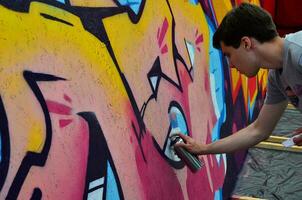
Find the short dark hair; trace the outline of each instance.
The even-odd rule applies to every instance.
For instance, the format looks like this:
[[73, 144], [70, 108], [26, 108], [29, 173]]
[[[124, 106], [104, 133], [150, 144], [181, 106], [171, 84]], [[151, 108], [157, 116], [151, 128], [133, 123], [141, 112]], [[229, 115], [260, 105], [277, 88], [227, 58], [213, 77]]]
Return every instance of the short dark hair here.
[[278, 36], [278, 32], [270, 14], [266, 11], [260, 7], [252, 4], [247, 3], [243, 3], [239, 6], [234, 8], [226, 14], [218, 28], [215, 33], [213, 37], [213, 46], [218, 49], [221, 49], [220, 42], [222, 42], [227, 46], [231, 46], [237, 48], [240, 46], [241, 38], [245, 36], [252, 37], [256, 39], [261, 43], [269, 41]]

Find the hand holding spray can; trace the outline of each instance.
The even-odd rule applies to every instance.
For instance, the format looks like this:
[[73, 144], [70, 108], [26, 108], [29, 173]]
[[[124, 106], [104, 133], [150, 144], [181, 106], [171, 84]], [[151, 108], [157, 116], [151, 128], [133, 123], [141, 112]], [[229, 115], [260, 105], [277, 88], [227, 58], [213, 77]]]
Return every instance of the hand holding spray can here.
[[[180, 136], [176, 135], [172, 135], [170, 138], [171, 140], [171, 144], [170, 144], [172, 148], [175, 152], [178, 157], [188, 166], [191, 171], [195, 173], [196, 172], [203, 166], [203, 163], [199, 160], [197, 156], [190, 153], [182, 147], [176, 146], [174, 145], [181, 142], [184, 142], [182, 138]], [[178, 125], [176, 113], [171, 111], [169, 115], [171, 127], [172, 130], [171, 131], [172, 134], [180, 133], [181, 130], [180, 129]]]

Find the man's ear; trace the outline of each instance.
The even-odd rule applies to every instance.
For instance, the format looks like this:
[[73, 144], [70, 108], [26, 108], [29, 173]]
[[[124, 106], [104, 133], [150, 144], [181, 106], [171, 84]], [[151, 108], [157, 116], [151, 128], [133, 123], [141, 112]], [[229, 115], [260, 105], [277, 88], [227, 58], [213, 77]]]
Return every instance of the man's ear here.
[[251, 50], [249, 49], [253, 48], [253, 43], [250, 37], [246, 36], [245, 36], [241, 38], [241, 45], [243, 45], [243, 48], [247, 50]]

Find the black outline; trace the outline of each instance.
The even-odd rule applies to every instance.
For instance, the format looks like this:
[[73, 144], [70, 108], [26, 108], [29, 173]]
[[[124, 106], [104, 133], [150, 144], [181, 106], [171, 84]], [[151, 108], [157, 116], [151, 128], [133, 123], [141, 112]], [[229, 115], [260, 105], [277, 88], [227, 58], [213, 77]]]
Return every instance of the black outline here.
[[5, 182], [6, 177], [8, 172], [10, 157], [10, 142], [9, 131], [8, 122], [5, 109], [4, 106], [1, 96], [0, 97], [0, 127], [1, 147], [1, 153], [0, 172], [0, 192]]
[[[160, 61], [159, 57], [157, 57], [153, 64], [153, 65], [147, 75], [150, 86], [153, 92], [153, 94], [151, 96], [156, 99], [157, 97], [158, 90], [160, 81], [162, 76], [161, 75], [162, 73]], [[151, 77], [158, 77], [158, 80], [156, 86], [155, 84], [155, 88], [153, 88], [153, 83], [152, 85]]]
[[[164, 152], [166, 151], [164, 151], [167, 147], [167, 143], [169, 138], [169, 134], [171, 130], [171, 126], [170, 125], [167, 133], [166, 140], [165, 140], [163, 148], [162, 147], [161, 152], [163, 152], [164, 157], [168, 162], [170, 165], [177, 169], [180, 169], [184, 167], [185, 165], [183, 161], [176, 161], [172, 160], [165, 155]], [[174, 101], [171, 101], [168, 108], [168, 115], [173, 106], [174, 107], [175, 107], [181, 112], [185, 122], [187, 128], [188, 136], [192, 136], [191, 135], [186, 118], [186, 116], [181, 106], [178, 102]], [[157, 146], [159, 146], [158, 143]]]
[[[157, 95], [152, 94], [146, 102], [142, 106], [141, 110], [139, 110], [137, 103], [133, 94], [130, 86], [125, 76], [122, 72], [119, 66], [117, 61], [112, 47], [109, 40], [108, 36], [104, 27], [102, 19], [108, 17], [122, 13], [127, 12], [131, 21], [135, 24], [139, 22], [141, 16], [145, 6], [146, 1], [142, 0], [140, 5], [139, 12], [137, 15], [133, 12], [131, 8], [127, 6], [123, 6], [116, 0], [113, 1], [118, 5], [118, 7], [102, 8], [92, 8], [71, 6], [70, 4], [63, 4], [59, 2], [48, 0], [36, 0], [36, 1], [57, 7], [68, 11], [73, 14], [79, 16], [82, 22], [84, 28], [101, 41], [104, 42], [111, 57], [116, 67], [126, 90], [134, 113], [139, 127], [138, 131], [132, 121], [132, 126], [134, 130], [141, 149], [141, 151], [145, 159], [142, 146], [141, 144], [141, 140], [146, 131], [144, 120], [143, 121], [144, 112], [150, 100], [154, 98], [156, 99]], [[188, 74], [192, 81], [193, 81], [191, 74], [184, 60], [178, 51], [175, 41], [175, 21], [173, 13], [170, 5], [168, 0], [166, 0], [168, 6], [172, 17], [172, 23], [171, 27], [172, 31], [172, 52], [175, 71], [177, 78], [177, 82], [175, 82], [165, 74], [161, 72], [161, 77], [165, 79], [170, 83], [176, 87], [180, 92], [183, 92], [178, 69], [177, 60], [181, 61], [188, 72]], [[12, 3], [8, 0], [4, 0], [3, 4], [12, 9], [25, 12], [28, 11], [31, 1], [32, 0], [25, 0], [18, 4], [17, 2]]]
[[50, 15], [44, 13], [40, 13], [41, 16], [47, 19], [63, 23], [70, 26], [75, 26], [71, 23], [66, 21]]
[[142, 144], [141, 141], [145, 132], [143, 132], [140, 128], [140, 132], [138, 133], [136, 128], [133, 122], [131, 124], [136, 137], [138, 142], [139, 147], [141, 151], [144, 161], [147, 162], [144, 151], [143, 150]]
[[140, 5], [138, 14], [135, 14], [133, 10], [128, 6], [124, 6], [120, 4], [118, 0], [113, 0], [117, 6], [123, 9], [125, 9], [128, 14], [129, 17], [132, 23], [137, 24], [139, 21], [143, 12], [145, 6], [146, 0], [142, 0]]
[[6, 199], [17, 199], [19, 193], [29, 171], [32, 166], [44, 166], [46, 162], [50, 148], [52, 139], [52, 131], [50, 115], [44, 98], [42, 93], [37, 83], [39, 81], [53, 81], [66, 80], [63, 78], [57, 77], [52, 75], [39, 73], [35, 73], [30, 71], [24, 71], [23, 74], [24, 78], [33, 92], [36, 98], [40, 104], [42, 110], [44, 114], [45, 124], [46, 128], [45, 133], [45, 142], [43, 147], [41, 153], [37, 153], [28, 151], [22, 161], [12, 183], [9, 190]]
[[65, 4], [62, 3], [58, 1], [52, 0], [13, 0], [15, 1], [9, 0], [1, 0], [1, 4], [9, 9], [10, 9], [21, 12], [27, 12], [28, 14], [31, 2], [38, 2], [53, 6], [64, 9], [65, 10], [69, 10], [69, 11], [71, 10], [67, 8], [71, 6], [70, 5], [69, 1], [66, 1]]
[[[186, 48], [189, 59], [190, 64], [190, 68], [188, 69], [187, 67], [187, 69], [190, 73], [193, 68], [194, 67], [192, 61], [191, 63], [191, 58], [188, 47], [187, 48], [187, 43], [191, 43], [189, 44], [193, 45], [192, 42], [188, 41], [184, 38], [185, 48]], [[194, 55], [194, 60], [195, 58], [195, 53]], [[192, 79], [194, 78], [192, 77], [191, 77]]]
[[[87, 195], [85, 194], [83, 195], [87, 196], [82, 198], [85, 199], [89, 199], [87, 197], [89, 193], [91, 193], [95, 191], [96, 190], [101, 189], [99, 188], [104, 188], [105, 187], [105, 185], [103, 184], [100, 185], [95, 187], [91, 189], [89, 189]], [[104, 194], [103, 197], [106, 197]], [[105, 193], [106, 191], [104, 191], [104, 189], [103, 190]], [[105, 199], [107, 198], [102, 198]]]
[[107, 181], [107, 162], [109, 162], [111, 168], [115, 178], [119, 194], [120, 199], [123, 200], [124, 198], [119, 178], [110, 152], [104, 135], [101, 127], [97, 118], [93, 112], [81, 112], [77, 114], [82, 117], [88, 124], [89, 128], [89, 152], [87, 164], [86, 177], [84, 193], [83, 199], [87, 199], [88, 194], [93, 189], [89, 190], [89, 184], [90, 182], [99, 178], [104, 177], [104, 182], [103, 199], [107, 199], [106, 198], [107, 187], [106, 189]]
[[[203, 1], [199, 1], [202, 9], [204, 13], [211, 21], [213, 25], [215, 30], [219, 27], [217, 25], [218, 23], [216, 19], [216, 13], [212, 13], [212, 10], [214, 10], [212, 0], [205, 0]], [[205, 2], [208, 2], [206, 3], [210, 6], [206, 6]], [[212, 8], [211, 6], [212, 4]]]
[[31, 198], [29, 199], [32, 200], [38, 200], [42, 199], [42, 190], [41, 192], [40, 188], [34, 188], [34, 190]]

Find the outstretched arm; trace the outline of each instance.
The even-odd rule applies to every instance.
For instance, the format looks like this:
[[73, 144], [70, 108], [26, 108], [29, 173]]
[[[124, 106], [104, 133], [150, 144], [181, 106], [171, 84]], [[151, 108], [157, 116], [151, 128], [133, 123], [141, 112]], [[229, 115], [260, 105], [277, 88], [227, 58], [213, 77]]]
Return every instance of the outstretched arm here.
[[178, 135], [184, 139], [185, 143], [176, 144], [183, 147], [192, 153], [201, 155], [204, 154], [209, 154], [228, 153], [236, 151], [241, 149], [245, 149], [255, 145], [264, 140], [268, 138], [278, 122], [282, 115], [287, 105], [287, 101], [285, 101], [275, 104], [264, 104], [261, 110], [257, 119], [251, 124], [245, 128], [227, 137], [210, 144], [203, 144], [199, 143], [192, 138], [181, 134]]

